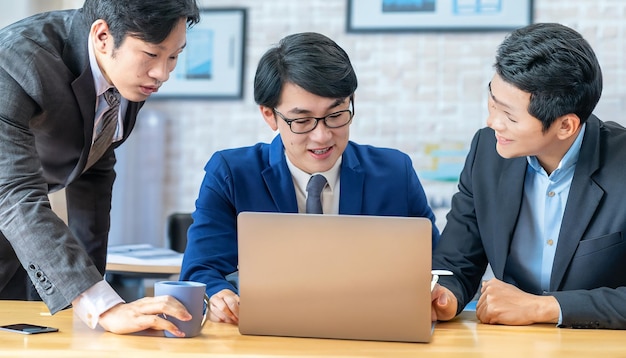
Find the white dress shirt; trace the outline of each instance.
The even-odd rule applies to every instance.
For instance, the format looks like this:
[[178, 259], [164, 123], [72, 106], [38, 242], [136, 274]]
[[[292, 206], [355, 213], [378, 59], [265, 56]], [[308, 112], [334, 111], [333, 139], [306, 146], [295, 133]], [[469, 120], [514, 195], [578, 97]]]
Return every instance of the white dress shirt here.
[[342, 158], [340, 157], [331, 169], [325, 172], [309, 174], [298, 168], [286, 158], [288, 167], [291, 173], [296, 193], [296, 197], [298, 205], [298, 213], [306, 213], [306, 187], [309, 180], [312, 175], [319, 174], [323, 175], [326, 179], [327, 183], [322, 192], [321, 200], [324, 214], [339, 214], [340, 182], [340, 169]]

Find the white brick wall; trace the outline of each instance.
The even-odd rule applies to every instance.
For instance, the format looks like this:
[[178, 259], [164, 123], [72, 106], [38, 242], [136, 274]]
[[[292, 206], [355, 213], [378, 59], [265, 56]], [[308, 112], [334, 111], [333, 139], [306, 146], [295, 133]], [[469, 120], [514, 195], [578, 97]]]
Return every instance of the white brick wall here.
[[[213, 152], [220, 149], [271, 140], [273, 134], [263, 121], [253, 100], [252, 83], [257, 62], [266, 49], [287, 34], [305, 31], [321, 32], [333, 38], [348, 52], [359, 77], [359, 87], [356, 94], [356, 117], [351, 129], [352, 139], [358, 142], [399, 148], [411, 155], [418, 173], [431, 169], [433, 161], [426, 151], [434, 145], [468, 146], [474, 131], [484, 125], [486, 116], [486, 86], [493, 73], [491, 68], [496, 48], [504, 36], [505, 32], [441, 33], [384, 33], [364, 34], [346, 33], [346, 0], [199, 0], [202, 7], [246, 7], [248, 12], [244, 99], [235, 101], [183, 100], [149, 100], [145, 107], [163, 112], [166, 117], [165, 179], [163, 197], [163, 217], [174, 211], [192, 211], [203, 172], [203, 167]], [[559, 22], [579, 30], [593, 46], [603, 67], [604, 79], [604, 93], [596, 112], [602, 120], [611, 120], [626, 124], [623, 114], [626, 110], [626, 0], [534, 0], [534, 22]], [[436, 203], [445, 203], [454, 190], [454, 183], [425, 182], [427, 191]], [[64, 0], [60, 6], [80, 6], [80, 0]]]

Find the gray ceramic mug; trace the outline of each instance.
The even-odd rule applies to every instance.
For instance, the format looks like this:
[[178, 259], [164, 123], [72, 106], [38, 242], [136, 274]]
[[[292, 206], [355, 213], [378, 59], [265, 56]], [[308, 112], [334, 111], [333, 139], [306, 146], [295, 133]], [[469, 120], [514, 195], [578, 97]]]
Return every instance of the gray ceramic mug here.
[[[190, 338], [199, 335], [206, 321], [208, 312], [209, 299], [205, 292], [207, 284], [189, 281], [160, 281], [155, 283], [154, 292], [155, 296], [169, 295], [181, 302], [192, 316], [191, 321], [181, 321], [173, 317], [164, 316], [164, 318], [173, 323], [179, 328], [179, 330], [185, 333], [185, 338]], [[177, 337], [165, 330], [165, 336], [173, 338]]]

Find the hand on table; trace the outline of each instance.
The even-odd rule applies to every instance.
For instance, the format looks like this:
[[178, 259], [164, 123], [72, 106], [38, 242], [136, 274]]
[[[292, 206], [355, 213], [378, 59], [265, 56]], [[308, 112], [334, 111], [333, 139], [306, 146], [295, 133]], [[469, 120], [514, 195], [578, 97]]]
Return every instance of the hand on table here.
[[554, 296], [540, 296], [527, 293], [512, 285], [494, 278], [483, 282], [481, 289], [481, 294], [476, 306], [476, 314], [478, 319], [483, 323], [494, 324], [517, 325], [527, 325], [535, 323], [557, 323], [560, 312], [560, 307]]
[[132, 333], [148, 329], [161, 330], [166, 330], [179, 337], [185, 336], [173, 323], [159, 316], [161, 314], [174, 317], [182, 321], [187, 321], [191, 319], [191, 315], [180, 302], [170, 296], [159, 296], [157, 297], [147, 297], [128, 303], [121, 303], [113, 307], [100, 315], [98, 323], [107, 331], [118, 334], [123, 334]]
[[221, 322], [234, 324], [238, 324], [239, 306], [239, 296], [232, 291], [227, 289], [224, 289], [211, 296], [209, 301], [210, 305], [209, 320], [216, 322]]

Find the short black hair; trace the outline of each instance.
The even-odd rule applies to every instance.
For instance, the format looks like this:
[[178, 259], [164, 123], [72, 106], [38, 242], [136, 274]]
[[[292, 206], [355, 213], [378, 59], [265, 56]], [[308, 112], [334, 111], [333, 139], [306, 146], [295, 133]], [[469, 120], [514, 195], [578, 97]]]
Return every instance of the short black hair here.
[[188, 28], [200, 22], [199, 9], [195, 0], [85, 0], [82, 10], [87, 20], [92, 23], [99, 19], [105, 20], [109, 27], [111, 34], [115, 40], [115, 48], [119, 47], [127, 36], [131, 36], [146, 42], [154, 44], [160, 43], [166, 39], [181, 18], [185, 18]]
[[547, 130], [558, 117], [571, 113], [576, 114], [583, 124], [592, 113], [600, 98], [602, 90], [602, 75], [600, 65], [592, 48], [582, 35], [569, 27], [555, 23], [537, 23], [516, 30], [507, 36], [498, 49], [494, 66], [498, 75], [506, 82], [531, 95], [528, 112], [542, 122], [543, 130]]
[[290, 35], [283, 38], [278, 45], [268, 50], [259, 61], [254, 81], [254, 97], [257, 104], [273, 108], [279, 104], [282, 87], [284, 83], [292, 83], [317, 96], [328, 98], [346, 98], [352, 95], [357, 87], [357, 77], [346, 52], [332, 40], [322, 34], [311, 32], [305, 32]]

